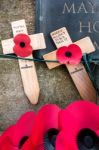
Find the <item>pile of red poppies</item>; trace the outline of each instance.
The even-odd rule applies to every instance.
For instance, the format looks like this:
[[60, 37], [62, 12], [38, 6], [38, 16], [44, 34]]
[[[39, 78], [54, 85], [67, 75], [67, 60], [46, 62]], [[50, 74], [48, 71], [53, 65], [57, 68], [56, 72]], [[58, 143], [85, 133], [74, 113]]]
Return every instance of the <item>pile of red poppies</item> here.
[[36, 113], [32, 112], [28, 112], [23, 115], [17, 122], [17, 123], [8, 128], [1, 136], [0, 139], [0, 150], [51, 150], [55, 150], [53, 149], [60, 150], [99, 150], [99, 137], [98, 139], [99, 133], [99, 108], [97, 105], [90, 102], [84, 101], [76, 101], [68, 106], [64, 109], [60, 109], [58, 106], [49, 104], [44, 106]]

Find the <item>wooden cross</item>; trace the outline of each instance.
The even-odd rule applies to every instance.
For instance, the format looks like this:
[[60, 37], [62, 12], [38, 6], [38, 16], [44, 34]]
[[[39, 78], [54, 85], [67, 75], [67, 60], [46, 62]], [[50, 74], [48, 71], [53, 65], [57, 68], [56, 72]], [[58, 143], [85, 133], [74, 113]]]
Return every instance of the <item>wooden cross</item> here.
[[[28, 98], [32, 104], [36, 104], [38, 102], [39, 92], [40, 91], [38, 81], [36, 72], [35, 65], [33, 61], [23, 60], [18, 60], [22, 79], [24, 90], [25, 93]], [[39, 49], [46, 48], [45, 43], [44, 37], [43, 33], [38, 33], [40, 34], [29, 35], [29, 36], [31, 40], [31, 45], [33, 48], [33, 50], [37, 50]], [[25, 22], [25, 20], [20, 20], [18, 21], [12, 22], [11, 24], [13, 32], [14, 37], [15, 36], [22, 33], [27, 34], [28, 34]], [[3, 53], [6, 54], [12, 54], [13, 52], [14, 43], [13, 39], [7, 39], [9, 40], [4, 40], [2, 41]], [[31, 56], [25, 58], [33, 58], [32, 54]]]
[[[84, 65], [80, 63], [81, 64], [75, 65], [66, 64], [66, 66], [70, 74], [72, 79], [80, 94], [83, 99], [88, 100], [95, 102], [96, 102], [96, 91], [86, 71]], [[59, 48], [63, 46], [68, 46], [73, 43], [72, 42], [72, 41], [70, 37], [68, 32], [64, 26], [63, 28], [62, 28], [51, 33], [51, 36], [57, 48]], [[78, 45], [81, 49], [83, 54], [86, 53], [88, 54], [95, 51], [95, 49], [90, 38], [88, 37], [86, 37], [82, 39], [74, 43], [74, 44]], [[46, 61], [46, 59], [49, 60], [57, 60], [56, 56], [56, 52], [57, 50], [54, 51], [49, 53], [44, 55], [45, 56], [43, 56]], [[62, 65], [59, 63], [47, 63], [48, 68], [51, 69], [55, 68], [56, 67]]]

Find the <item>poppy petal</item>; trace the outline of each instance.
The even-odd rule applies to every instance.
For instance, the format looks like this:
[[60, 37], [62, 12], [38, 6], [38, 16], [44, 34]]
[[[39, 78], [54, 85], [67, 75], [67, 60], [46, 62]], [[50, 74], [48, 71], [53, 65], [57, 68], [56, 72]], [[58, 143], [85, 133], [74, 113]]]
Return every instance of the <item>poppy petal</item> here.
[[56, 56], [58, 60], [61, 64], [68, 64], [66, 63], [73, 64], [79, 64], [81, 60], [82, 56], [82, 52], [79, 46], [75, 45], [76, 44], [72, 44], [67, 47], [65, 46], [59, 48], [56, 53]]
[[79, 46], [75, 44], [71, 44], [68, 48], [68, 50], [69, 48], [72, 54], [72, 56], [70, 60], [70, 64], [79, 64], [82, 58], [82, 52]]
[[6, 128], [5, 132], [1, 135], [0, 144], [0, 149], [2, 150], [6, 149], [5, 150], [7, 149], [7, 144], [5, 144], [9, 142], [9, 145], [12, 145], [11, 137], [12, 137], [13, 132], [15, 129], [15, 125], [10, 126], [7, 130]]
[[14, 37], [14, 42], [15, 44], [20, 45], [20, 43], [30, 44], [30, 40], [31, 41], [29, 36], [25, 34], [19, 34]]
[[78, 58], [82, 58], [82, 52], [81, 48], [77, 45], [76, 44], [72, 44], [68, 46], [68, 50], [70, 50], [70, 52], [71, 52], [73, 57]]
[[[97, 127], [98, 129], [99, 127], [99, 119], [98, 119], [96, 114], [99, 113], [99, 108], [96, 104], [86, 101], [77, 101], [69, 105], [66, 109], [62, 110], [61, 111], [59, 114], [59, 122], [61, 129], [66, 128], [70, 128], [68, 127], [73, 128], [71, 127], [76, 128], [78, 123], [79, 126], [81, 126], [81, 128], [93, 128], [95, 131]], [[70, 119], [71, 117], [72, 119], [72, 120]]]
[[63, 130], [61, 131], [57, 137], [56, 141], [56, 145], [55, 149], [58, 150], [62, 149], [61, 150], [67, 149], [65, 150], [78, 150], [78, 145], [76, 144], [77, 142], [76, 136], [74, 136], [72, 132], [72, 135], [70, 130], [70, 135], [69, 132], [67, 130], [69, 129], [65, 130], [67, 131]]
[[66, 146], [66, 141], [67, 143], [65, 136], [66, 133], [64, 132], [60, 132], [58, 136], [57, 135], [56, 143], [55, 150], [63, 150], [67, 149]]
[[17, 147], [13, 146], [11, 145], [13, 144], [11, 144], [9, 139], [5, 140], [7, 141], [4, 141], [2, 145], [0, 145], [0, 150], [19, 150]]
[[[33, 150], [32, 142], [29, 138], [29, 140], [27, 140], [25, 144], [22, 146], [21, 150]], [[35, 148], [35, 150], [36, 150], [36, 149]]]
[[[6, 148], [5, 150], [8, 148], [5, 145], [9, 144], [10, 146], [8, 146], [12, 148], [8, 150], [19, 150], [20, 146], [21, 148], [30, 136], [32, 133], [32, 129], [34, 122], [35, 115], [34, 112], [28, 112], [26, 113], [17, 121], [16, 125], [14, 125], [10, 127], [1, 135], [0, 140], [0, 149], [2, 146], [2, 150], [4, 150], [5, 146]], [[8, 142], [9, 140], [9, 143]]]
[[23, 57], [27, 57], [31, 55], [32, 53], [32, 47], [30, 46], [22, 48], [18, 45], [15, 45], [13, 48], [14, 53], [18, 56]]
[[69, 60], [69, 62], [71, 65], [75, 65], [73, 64], [77, 65], [80, 64], [81, 60], [82, 59], [80, 59], [76, 58], [78, 59], [73, 59]]
[[20, 118], [16, 124], [14, 131], [11, 138], [12, 140], [13, 146], [14, 144], [17, 148], [19, 144], [20, 146], [20, 142], [25, 141], [31, 136], [32, 132], [33, 124], [34, 124], [35, 114], [34, 112], [28, 112], [26, 113]]
[[68, 51], [68, 47], [64, 46], [60, 48], [59, 48], [56, 53], [56, 56], [58, 60], [61, 64], [65, 64], [68, 63], [69, 59], [70, 58], [66, 57], [65, 53]]
[[[62, 139], [64, 136], [67, 147], [64, 148], [67, 149], [72, 149], [76, 150], [78, 146], [77, 143], [78, 138], [77, 140], [77, 138], [80, 132], [81, 131], [85, 129], [91, 130], [96, 134], [98, 133], [99, 125], [99, 120], [97, 116], [98, 113], [99, 115], [99, 107], [97, 105], [90, 102], [84, 101], [79, 101], [75, 102], [71, 104], [65, 109], [60, 111], [59, 116], [59, 126], [61, 131], [64, 132], [62, 136], [61, 137]], [[57, 136], [60, 138], [60, 134]]]
[[50, 105], [46, 105], [40, 109], [40, 110], [37, 114], [34, 125], [33, 127], [31, 140], [34, 147], [37, 146], [35, 147], [40, 146], [38, 145], [45, 143], [43, 142], [44, 136], [49, 129], [58, 129], [58, 116], [60, 109], [58, 106], [49, 104]]

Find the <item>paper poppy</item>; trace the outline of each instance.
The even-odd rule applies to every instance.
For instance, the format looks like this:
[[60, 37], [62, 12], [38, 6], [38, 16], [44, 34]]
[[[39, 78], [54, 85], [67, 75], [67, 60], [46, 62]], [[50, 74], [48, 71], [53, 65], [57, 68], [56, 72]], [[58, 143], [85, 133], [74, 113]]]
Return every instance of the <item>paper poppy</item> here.
[[0, 150], [7, 150], [5, 149], [10, 150], [17, 150], [15, 149], [16, 147], [12, 145], [12, 142], [10, 136], [11, 138], [11, 135], [13, 132], [15, 128], [15, 125], [10, 126], [7, 130], [6, 128], [6, 131], [1, 135], [0, 140]]
[[26, 113], [18, 120], [16, 124], [10, 127], [1, 135], [0, 140], [0, 150], [17, 150], [21, 149], [24, 144], [29, 137], [30, 137], [32, 133], [32, 129], [35, 117], [35, 116], [34, 112], [28, 112]]
[[31, 41], [29, 36], [25, 34], [19, 34], [14, 37], [14, 42], [15, 44], [13, 48], [14, 53], [18, 56], [23, 57], [27, 57], [31, 55], [32, 53], [32, 46], [30, 45]]
[[82, 56], [82, 52], [79, 46], [75, 45], [76, 44], [72, 44], [67, 47], [65, 46], [59, 48], [56, 53], [57, 60], [62, 64], [79, 64], [81, 60]]
[[[44, 150], [44, 147], [48, 148], [49, 147], [53, 147], [53, 144], [51, 143], [55, 142], [53, 140], [58, 133], [59, 128], [58, 125], [58, 118], [60, 110], [60, 108], [58, 106], [49, 104], [50, 105], [46, 105], [40, 109], [36, 115], [35, 121], [33, 126], [32, 135], [29, 139], [23, 146], [22, 150], [32, 150], [34, 149], [36, 150], [42, 148], [40, 149]], [[29, 146], [29, 149], [28, 148]]]
[[99, 112], [99, 106], [90, 102], [84, 101], [78, 101], [69, 105], [69, 106], [62, 110], [57, 106], [55, 105], [46, 105], [39, 110], [36, 115], [31, 112], [22, 116], [22, 117], [17, 123], [17, 124], [12, 126], [6, 130], [2, 136], [1, 134], [0, 141], [0, 150], [41, 150], [39, 149], [44, 150], [44, 149], [49, 150], [55, 150], [53, 149], [60, 150], [65, 150], [63, 149], [72, 150], [98, 150], [99, 148], [99, 120], [98, 116]]
[[97, 105], [90, 102], [80, 101], [76, 102], [75, 102], [69, 105], [66, 109], [62, 110], [61, 111], [59, 117], [60, 131], [61, 131], [56, 140], [56, 149], [59, 149], [59, 147], [63, 147], [64, 149], [75, 150], [79, 150], [77, 149], [84, 150], [95, 150], [99, 149], [99, 117], [97, 117], [97, 114], [99, 114], [99, 108]]

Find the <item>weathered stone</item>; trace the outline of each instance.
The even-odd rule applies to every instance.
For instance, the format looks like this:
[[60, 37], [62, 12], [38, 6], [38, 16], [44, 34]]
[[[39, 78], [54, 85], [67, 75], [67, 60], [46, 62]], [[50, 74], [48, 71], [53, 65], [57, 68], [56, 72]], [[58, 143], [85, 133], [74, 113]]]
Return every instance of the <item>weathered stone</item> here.
[[[20, 73], [19, 71], [18, 62], [15, 60], [0, 59], [0, 130], [2, 131], [17, 120], [21, 114], [27, 111], [32, 110], [36, 110], [44, 104], [49, 103], [54, 103], [62, 107], [64, 107], [71, 102], [75, 100], [80, 98], [80, 97], [68, 73], [66, 69], [66, 67], [62, 66], [58, 68], [56, 68], [52, 70], [48, 70], [46, 64], [42, 63], [36, 63], [37, 72], [40, 86], [41, 90], [40, 92], [39, 103], [35, 106], [31, 105], [25, 95], [23, 90]], [[13, 36], [12, 33], [10, 22], [22, 19], [25, 19], [26, 21], [29, 34], [30, 34], [34, 33], [35, 29], [35, 1], [31, 0], [8, 0], [10, 1], [4, 0], [0, 0], [0, 39], [2, 40], [10, 38]], [[0, 53], [2, 53], [1, 43], [0, 45]]]

